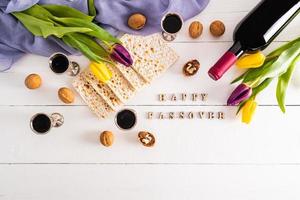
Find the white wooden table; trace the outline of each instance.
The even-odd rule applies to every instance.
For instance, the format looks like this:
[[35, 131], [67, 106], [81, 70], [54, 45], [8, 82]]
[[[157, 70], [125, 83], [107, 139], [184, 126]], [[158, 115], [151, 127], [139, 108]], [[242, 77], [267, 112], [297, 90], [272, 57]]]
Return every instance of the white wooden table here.
[[[149, 87], [145, 89], [125, 106], [134, 109], [138, 112], [138, 123], [134, 130], [126, 132], [118, 130], [114, 124], [112, 115], [109, 119], [99, 121], [89, 110], [78, 95], [75, 104], [68, 107], [59, 101], [56, 94], [59, 87], [71, 85], [71, 78], [66, 75], [57, 76], [51, 72], [47, 64], [47, 58], [29, 55], [20, 60], [10, 71], [0, 74], [0, 200], [101, 199], [181, 199], [234, 200], [247, 199], [251, 200], [280, 199], [300, 199], [300, 132], [299, 128], [300, 90], [291, 85], [287, 97], [287, 114], [281, 114], [275, 100], [275, 84], [259, 96], [258, 100], [260, 104], [253, 122], [250, 126], [244, 125], [235, 116], [236, 109], [225, 106], [226, 99], [234, 87], [228, 84], [239, 72], [233, 70], [217, 83], [207, 77], [207, 70], [230, 45], [233, 28], [259, 0], [212, 0], [207, 9], [194, 19], [200, 20], [204, 25], [204, 34], [200, 39], [191, 40], [187, 34], [188, 21], [176, 41], [171, 44], [180, 56], [179, 61]], [[32, 133], [29, 127], [29, 120], [36, 112], [61, 112], [65, 118], [65, 124], [60, 128], [51, 130], [49, 134], [41, 136]], [[161, 112], [182, 111], [224, 111], [226, 120], [213, 120], [201, 119], [147, 120], [145, 115], [147, 111]], [[159, 93], [178, 94], [183, 92], [188, 93], [199, 92], [208, 93], [208, 102], [182, 101], [161, 103], [156, 99]], [[297, 17], [277, 39], [267, 51], [300, 35], [300, 17]], [[137, 140], [138, 130], [147, 130], [156, 134], [157, 144], [153, 149], [144, 148]], [[187, 61], [195, 58], [201, 62], [201, 68], [196, 77], [186, 78], [181, 73], [183, 64]], [[220, 19], [225, 22], [227, 30], [225, 35], [219, 39], [212, 38], [208, 31], [210, 22], [216, 19]], [[43, 79], [43, 87], [31, 92], [24, 87], [24, 78], [30, 73], [39, 73]], [[98, 143], [99, 131], [110, 130], [115, 133], [116, 140], [112, 148], [105, 148]], [[83, 66], [87, 65], [88, 61], [82, 57], [71, 57]]]

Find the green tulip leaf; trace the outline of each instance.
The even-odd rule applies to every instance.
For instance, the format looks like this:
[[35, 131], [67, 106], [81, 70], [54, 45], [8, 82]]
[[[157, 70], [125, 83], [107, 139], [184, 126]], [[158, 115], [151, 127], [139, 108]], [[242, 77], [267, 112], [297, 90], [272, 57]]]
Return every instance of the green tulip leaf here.
[[72, 33], [72, 36], [78, 40], [80, 42], [84, 44], [89, 47], [90, 50], [97, 55], [103, 57], [109, 57], [109, 53], [100, 45], [92, 38], [84, 34], [78, 33]]
[[260, 78], [264, 80], [267, 78], [271, 78], [279, 76], [287, 71], [288, 68], [293, 61], [298, 55], [300, 52], [300, 41], [295, 43], [291, 46], [291, 47], [282, 52], [282, 53], [275, 62], [271, 65], [267, 67], [263, 68], [263, 70], [260, 76]]
[[52, 15], [53, 16], [49, 11], [45, 9], [41, 6], [37, 4], [33, 6], [28, 9], [23, 11], [22, 13], [26, 14], [39, 19], [46, 21], [53, 22], [51, 19]]
[[96, 16], [97, 12], [96, 14], [96, 9], [94, 4], [94, 0], [88, 0], [88, 3], [89, 15], [94, 16]]
[[249, 71], [247, 71], [245, 72], [233, 80], [230, 84], [233, 84], [238, 82], [244, 79]]
[[272, 78], [268, 78], [259, 85], [256, 88], [255, 86], [252, 90], [252, 93], [250, 97], [248, 97], [250, 98], [240, 103], [239, 107], [236, 114], [238, 114], [242, 108], [249, 99], [255, 99], [257, 95], [267, 87], [268, 87], [270, 83], [271, 83], [273, 79]]
[[276, 92], [276, 96], [278, 104], [282, 112], [285, 113], [286, 109], [285, 108], [285, 103], [286, 91], [291, 79], [291, 78], [296, 66], [300, 59], [300, 55], [298, 55], [293, 61], [288, 68], [286, 72], [278, 77], [278, 80]]
[[281, 46], [275, 50], [273, 51], [269, 54], [268, 54], [266, 59], [271, 59], [279, 56], [283, 53], [282, 52], [286, 50], [295, 44], [295, 43], [300, 41], [300, 37], [295, 39], [294, 40], [287, 43]]
[[90, 29], [94, 31], [88, 32], [86, 34], [99, 39], [103, 41], [115, 43], [121, 43], [119, 39], [116, 38], [109, 33], [108, 32], [97, 25], [91, 22], [86, 21], [81, 19], [75, 18], [63, 18], [53, 17], [53, 21], [54, 20], [59, 23], [60, 23], [65, 26], [78, 27], [85, 27]]
[[[94, 17], [81, 12], [80, 11], [70, 7], [62, 5], [39, 5], [37, 4], [24, 11], [11, 13], [34, 35], [46, 38], [52, 35], [62, 39], [64, 43], [80, 51], [88, 58], [93, 61], [98, 62], [105, 61], [103, 62], [112, 63], [109, 56], [109, 53], [100, 43], [109, 45], [112, 43], [121, 43], [121, 41], [113, 36], [93, 22]], [[89, 8], [92, 13], [96, 15], [96, 11], [93, 0], [88, 0]], [[97, 39], [100, 39], [98, 44]]]
[[282, 52], [280, 56], [274, 61], [272, 60], [266, 63], [261, 67], [256, 69], [254, 69], [248, 72], [246, 77], [244, 78], [243, 82], [246, 83], [250, 84], [254, 82], [258, 84], [259, 84], [268, 78], [273, 78], [279, 76], [287, 71], [288, 68], [291, 63], [300, 52], [300, 41], [297, 41], [289, 48]]
[[51, 4], [47, 5], [42, 5], [40, 6], [47, 10], [54, 16], [64, 18], [74, 18], [81, 19], [88, 22], [92, 22], [94, 18], [94, 16], [91, 16], [87, 15], [84, 13], [71, 7], [63, 5], [58, 5]]
[[18, 20], [22, 22], [22, 23], [30, 32], [36, 36], [41, 36], [45, 38], [46, 38], [51, 35], [53, 35], [59, 38], [63, 37], [66, 34], [74, 32], [79, 32], [84, 33], [91, 32], [92, 30], [88, 28], [80, 27], [59, 27], [54, 25], [53, 23], [39, 19], [34, 17], [20, 12], [15, 12], [17, 13], [12, 13]]
[[110, 60], [103, 58], [94, 53], [87, 45], [81, 42], [76, 38], [70, 34], [66, 35], [61, 39], [66, 43], [66, 44], [80, 51], [88, 58], [92, 61], [97, 62], [102, 62], [113, 63]]
[[257, 68], [249, 69], [243, 80], [243, 83], [247, 83], [250, 84], [254, 81], [257, 81], [260, 77], [264, 68], [268, 68], [272, 65], [274, 61], [272, 60], [268, 62], [266, 62], [259, 68]]
[[269, 78], [265, 80], [261, 83], [261, 84], [254, 88], [253, 88], [252, 92], [252, 96], [254, 97], [256, 96], [267, 87], [268, 87], [271, 82], [272, 82], [273, 78]]

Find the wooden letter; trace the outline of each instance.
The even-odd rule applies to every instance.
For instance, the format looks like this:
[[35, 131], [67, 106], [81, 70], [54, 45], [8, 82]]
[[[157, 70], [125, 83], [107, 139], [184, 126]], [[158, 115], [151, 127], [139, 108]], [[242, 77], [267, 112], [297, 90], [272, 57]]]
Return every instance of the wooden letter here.
[[194, 113], [193, 112], [189, 112], [188, 117], [189, 119], [193, 119], [194, 117]]
[[177, 101], [176, 95], [174, 93], [171, 98], [171, 101]]
[[184, 112], [180, 112], [179, 114], [179, 118], [182, 119], [184, 119]]
[[153, 119], [153, 112], [148, 112], [147, 115], [148, 120], [149, 119]]
[[164, 119], [164, 115], [161, 111], [159, 114], [159, 119]]
[[200, 119], [203, 119], [205, 112], [199, 112], [199, 115]]
[[166, 94], [159, 94], [159, 101], [166, 101]]
[[169, 119], [174, 119], [174, 112], [170, 112], [169, 115]]
[[187, 95], [186, 93], [182, 93], [181, 97], [182, 95], [182, 101], [186, 101]]
[[192, 101], [197, 101], [198, 95], [197, 93], [193, 93], [192, 96]]
[[223, 120], [225, 117], [224, 112], [218, 112], [218, 119]]
[[202, 101], [206, 101], [208, 96], [208, 94], [206, 93], [202, 93], [201, 95]]
[[212, 112], [208, 112], [208, 119], [214, 119], [214, 113]]

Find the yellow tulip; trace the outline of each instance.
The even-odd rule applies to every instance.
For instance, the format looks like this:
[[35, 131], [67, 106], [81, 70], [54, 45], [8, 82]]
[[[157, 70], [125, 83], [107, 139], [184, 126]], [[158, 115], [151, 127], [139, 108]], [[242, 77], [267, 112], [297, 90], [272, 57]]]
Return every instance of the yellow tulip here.
[[89, 67], [91, 71], [95, 76], [98, 80], [104, 83], [108, 82], [111, 78], [112, 77], [112, 73], [107, 67], [104, 63], [100, 63], [92, 62], [89, 66]]
[[257, 102], [256, 104], [255, 100], [251, 99], [246, 102], [246, 103], [242, 108], [242, 122], [248, 124], [251, 122], [257, 106]]
[[254, 54], [247, 54], [238, 59], [238, 62], [237, 60], [236, 65], [237, 67], [246, 69], [249, 68], [257, 68], [263, 65], [266, 57], [265, 57], [263, 53], [259, 52], [258, 52]]

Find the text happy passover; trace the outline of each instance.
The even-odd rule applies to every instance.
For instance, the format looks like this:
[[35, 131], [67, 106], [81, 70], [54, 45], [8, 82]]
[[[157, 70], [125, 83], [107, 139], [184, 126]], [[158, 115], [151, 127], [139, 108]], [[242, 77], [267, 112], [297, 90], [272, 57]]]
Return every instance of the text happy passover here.
[[[175, 111], [167, 112], [154, 112], [150, 111], [148, 112], [147, 113], [147, 119], [197, 119], [195, 118], [202, 119], [217, 119], [222, 120], [226, 117], [225, 116], [224, 112], [218, 111], [219, 112], [203, 111], [195, 111], [197, 112], [191, 111], [187, 111], [173, 112]], [[162, 94], [162, 93], [158, 95], [158, 100], [161, 102], [174, 101], [172, 102], [181, 101], [200, 101], [204, 102], [207, 101], [208, 97], [208, 93], [194, 93], [186, 94], [188, 93], [172, 94]]]

